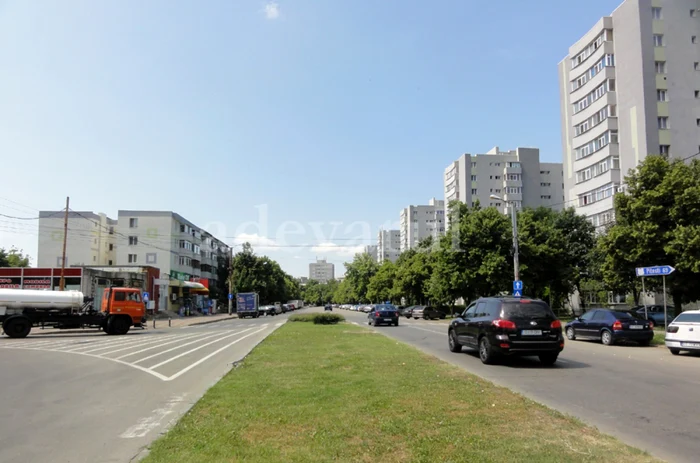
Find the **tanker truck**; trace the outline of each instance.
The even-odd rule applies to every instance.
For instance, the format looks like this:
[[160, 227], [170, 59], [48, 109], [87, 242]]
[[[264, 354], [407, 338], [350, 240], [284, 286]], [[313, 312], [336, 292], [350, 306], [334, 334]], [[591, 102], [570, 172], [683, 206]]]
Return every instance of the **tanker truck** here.
[[103, 291], [100, 309], [96, 311], [93, 298], [86, 297], [80, 291], [55, 291], [8, 289], [0, 289], [0, 321], [4, 333], [11, 338], [24, 338], [29, 335], [32, 327], [51, 327], [59, 329], [93, 328], [100, 329], [110, 335], [122, 335], [127, 333], [132, 326], [139, 326], [145, 322], [145, 308], [140, 289], [135, 288], [111, 287]]

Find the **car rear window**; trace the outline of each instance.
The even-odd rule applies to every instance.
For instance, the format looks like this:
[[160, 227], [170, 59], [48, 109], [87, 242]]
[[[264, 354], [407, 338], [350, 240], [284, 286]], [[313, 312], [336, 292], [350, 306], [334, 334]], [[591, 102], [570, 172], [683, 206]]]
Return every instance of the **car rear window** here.
[[637, 313], [622, 311], [612, 311], [611, 313], [619, 320], [640, 319], [638, 318], [642, 318], [636, 314]]
[[531, 301], [526, 303], [522, 302], [503, 302], [503, 308], [504, 316], [509, 319], [526, 318], [551, 318], [555, 316], [547, 304], [543, 302]]
[[378, 305], [380, 306], [376, 306], [376, 310], [383, 311], [394, 311], [398, 309], [392, 305]]
[[700, 314], [696, 313], [683, 313], [678, 315], [678, 317], [673, 321], [676, 322], [696, 323], [700, 323]]

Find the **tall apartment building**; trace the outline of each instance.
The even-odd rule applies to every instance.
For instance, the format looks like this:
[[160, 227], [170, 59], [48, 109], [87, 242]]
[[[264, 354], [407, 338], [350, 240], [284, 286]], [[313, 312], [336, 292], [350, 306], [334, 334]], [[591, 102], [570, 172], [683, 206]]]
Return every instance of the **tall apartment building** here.
[[561, 101], [561, 118], [566, 206], [575, 206], [578, 212], [587, 216], [595, 226], [601, 226], [614, 220], [613, 197], [624, 181], [624, 176], [649, 154], [660, 154], [683, 158], [700, 152], [700, 2], [696, 0], [625, 0], [611, 15], [603, 17], [578, 41], [569, 48], [569, 53], [558, 65]]
[[309, 263], [309, 280], [315, 280], [321, 283], [326, 283], [331, 280], [335, 278], [334, 268], [334, 264], [330, 263], [325, 260], [321, 260], [317, 259], [316, 263]]
[[468, 153], [463, 155], [445, 169], [444, 177], [445, 205], [446, 209], [451, 201], [458, 200], [472, 207], [477, 199], [482, 207], [496, 207], [504, 213], [508, 212], [508, 205], [489, 197], [495, 194], [508, 202], [513, 202], [517, 208], [543, 206], [561, 210], [564, 200], [563, 168], [561, 163], [540, 163], [540, 153], [538, 148], [518, 148], [504, 153], [496, 146], [485, 154], [472, 155]]
[[378, 234], [377, 257], [377, 262], [381, 265], [386, 259], [392, 262], [396, 262], [401, 252], [400, 237], [400, 230], [380, 230]]
[[445, 234], [445, 201], [432, 198], [427, 205], [409, 206], [401, 210], [400, 217], [400, 252], [417, 247], [421, 241], [430, 236], [436, 239]]
[[[66, 249], [66, 266], [76, 265], [95, 266], [116, 265], [116, 236], [114, 232], [118, 221], [108, 218], [105, 214], [82, 211], [68, 211], [68, 229]], [[62, 259], [65, 211], [40, 211], [39, 216], [38, 246], [37, 267], [46, 268], [61, 267]]]

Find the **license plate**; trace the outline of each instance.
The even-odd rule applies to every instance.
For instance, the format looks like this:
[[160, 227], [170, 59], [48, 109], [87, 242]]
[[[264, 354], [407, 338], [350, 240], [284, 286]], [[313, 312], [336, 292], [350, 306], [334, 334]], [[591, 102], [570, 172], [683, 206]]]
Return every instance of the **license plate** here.
[[629, 325], [629, 328], [633, 330], [639, 330], [643, 329], [643, 325]]
[[386, 322], [393, 321], [393, 319], [389, 318], [384, 318], [383, 321], [388, 321]]
[[540, 330], [522, 330], [521, 334], [524, 336], [540, 336], [542, 335], [542, 331]]
[[700, 347], [700, 343], [699, 343], [684, 342], [680, 344], [685, 347]]

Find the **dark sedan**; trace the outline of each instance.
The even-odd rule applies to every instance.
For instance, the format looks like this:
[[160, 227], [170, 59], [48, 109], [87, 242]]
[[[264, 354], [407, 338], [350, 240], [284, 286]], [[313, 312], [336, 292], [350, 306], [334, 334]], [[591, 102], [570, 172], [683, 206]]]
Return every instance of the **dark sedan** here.
[[635, 311], [617, 310], [600, 308], [590, 310], [566, 325], [565, 331], [568, 339], [573, 340], [578, 338], [599, 339], [604, 345], [612, 345], [619, 341], [634, 341], [643, 346], [649, 346], [654, 336], [653, 323], [640, 317]]
[[383, 324], [398, 326], [399, 324], [399, 313], [396, 307], [390, 304], [378, 304], [368, 315], [368, 324], [376, 326]]

